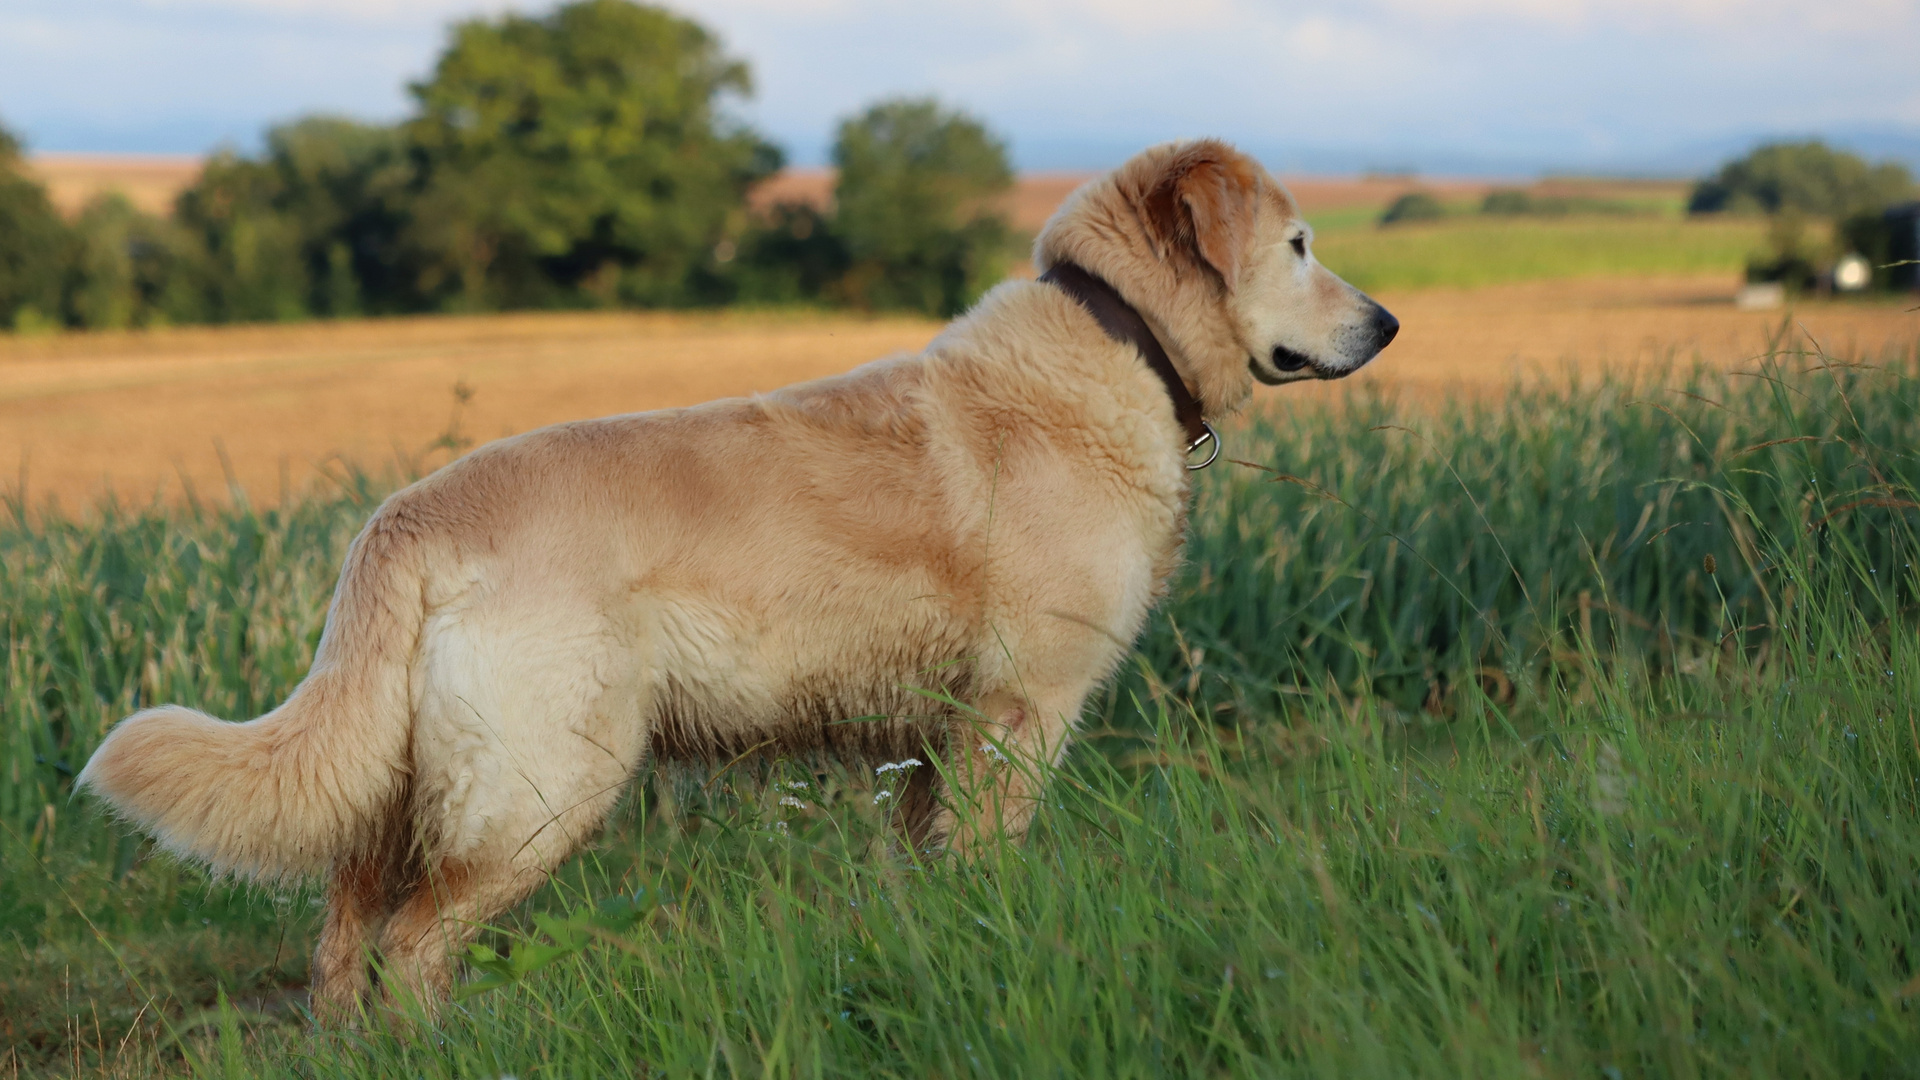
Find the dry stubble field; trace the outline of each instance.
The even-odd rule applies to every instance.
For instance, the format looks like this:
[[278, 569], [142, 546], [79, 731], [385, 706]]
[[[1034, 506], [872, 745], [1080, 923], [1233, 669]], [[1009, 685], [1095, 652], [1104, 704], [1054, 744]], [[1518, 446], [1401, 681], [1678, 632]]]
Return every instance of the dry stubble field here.
[[[864, 361], [926, 344], [939, 325], [925, 320], [782, 313], [673, 314], [585, 313], [375, 320], [0, 339], [0, 470], [37, 505], [53, 497], [71, 514], [110, 491], [126, 501], [224, 496], [231, 479], [259, 503], [304, 489], [341, 459], [378, 470], [401, 460], [435, 464], [430, 447], [450, 426], [456, 384], [473, 391], [459, 421], [464, 436], [484, 440], [563, 420], [690, 404], [843, 371]], [[1426, 289], [1379, 297], [1404, 321], [1401, 339], [1352, 381], [1427, 394], [1496, 393], [1518, 374], [1558, 374], [1570, 363], [1587, 372], [1678, 358], [1734, 367], [1762, 352], [1784, 315], [1733, 309], [1730, 278], [1696, 277], [1529, 282], [1464, 290]], [[1920, 338], [1920, 315], [1900, 303], [1804, 303], [1793, 314], [1793, 329], [1838, 356]], [[1330, 400], [1339, 387], [1293, 387], [1259, 397], [1268, 405]]]

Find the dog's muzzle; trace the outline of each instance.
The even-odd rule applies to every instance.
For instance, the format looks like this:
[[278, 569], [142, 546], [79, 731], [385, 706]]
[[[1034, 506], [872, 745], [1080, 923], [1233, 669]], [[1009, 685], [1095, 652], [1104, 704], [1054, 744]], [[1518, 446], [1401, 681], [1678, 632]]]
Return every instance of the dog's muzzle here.
[[[1370, 307], [1362, 323], [1341, 328], [1333, 343], [1339, 354], [1337, 362], [1328, 363], [1283, 345], [1274, 347], [1269, 358], [1272, 369], [1283, 376], [1309, 370], [1312, 377], [1324, 380], [1341, 378], [1359, 369], [1380, 353], [1397, 336], [1400, 322], [1379, 304], [1369, 301]], [[1256, 362], [1249, 363], [1256, 380], [1274, 386], [1291, 380], [1273, 377]]]

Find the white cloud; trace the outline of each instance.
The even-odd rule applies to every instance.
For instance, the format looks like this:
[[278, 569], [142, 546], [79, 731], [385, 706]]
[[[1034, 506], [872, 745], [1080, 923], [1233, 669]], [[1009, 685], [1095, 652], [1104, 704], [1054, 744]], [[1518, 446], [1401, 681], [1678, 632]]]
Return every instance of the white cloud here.
[[1376, 37], [1363, 27], [1325, 16], [1315, 15], [1301, 20], [1286, 30], [1286, 38], [1290, 52], [1299, 57], [1312, 60], [1337, 60], [1364, 65], [1373, 61], [1378, 50]]
[[[1115, 29], [1136, 37], [1172, 31], [1183, 33], [1244, 23], [1258, 14], [1252, 7], [1229, 0], [1085, 0], [1065, 0], [1053, 8], [1066, 18], [1083, 20], [1092, 25]], [[1016, 0], [1013, 6], [1025, 6], [1034, 11], [1049, 10], [1045, 4], [1020, 5]]]

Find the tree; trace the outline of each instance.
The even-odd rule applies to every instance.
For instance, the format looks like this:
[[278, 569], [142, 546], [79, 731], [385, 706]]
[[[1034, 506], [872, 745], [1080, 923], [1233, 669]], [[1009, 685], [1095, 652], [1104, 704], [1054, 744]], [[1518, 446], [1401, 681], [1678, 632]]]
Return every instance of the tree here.
[[832, 298], [840, 290], [852, 263], [844, 241], [834, 229], [833, 218], [804, 203], [780, 203], [768, 209], [763, 219], [752, 224], [738, 242], [729, 271], [737, 290], [736, 299], [752, 303], [818, 303]]
[[312, 314], [308, 302], [311, 283], [302, 255], [299, 225], [279, 207], [285, 188], [271, 162], [247, 159], [228, 149], [211, 156], [197, 182], [176, 199], [175, 218], [195, 241], [200, 314], [215, 322], [276, 321], [299, 319]]
[[664, 10], [617, 0], [579, 0], [538, 19], [515, 15], [461, 23], [429, 79], [411, 88], [420, 112], [402, 131], [416, 174], [404, 201], [406, 241], [424, 293], [444, 307], [473, 308], [629, 303], [664, 304], [700, 299], [703, 274], [712, 275], [715, 247], [743, 226], [746, 189], [779, 167], [778, 150], [721, 114], [723, 99], [751, 92], [750, 73], [703, 28]]
[[200, 179], [177, 200], [175, 218], [197, 241], [202, 314], [217, 321], [285, 320], [314, 314], [340, 316], [367, 310], [404, 310], [417, 305], [406, 292], [408, 278], [397, 266], [396, 243], [401, 211], [391, 203], [409, 176], [396, 130], [322, 115], [269, 129], [265, 155], [253, 160], [225, 150], [211, 158]]
[[884, 101], [840, 125], [832, 157], [839, 169], [834, 224], [854, 263], [844, 282], [847, 299], [861, 306], [915, 310], [940, 315], [957, 314], [999, 276], [1008, 229], [996, 202], [1013, 184], [1005, 145], [978, 121], [929, 99]]
[[190, 236], [173, 223], [139, 211], [123, 195], [112, 193], [97, 197], [83, 209], [71, 226], [62, 304], [65, 321], [72, 326], [91, 329], [110, 329], [204, 320], [203, 266]]
[[63, 262], [68, 241], [66, 226], [54, 209], [43, 186], [25, 174], [21, 145], [11, 133], [0, 127], [0, 330], [50, 325], [58, 320]]
[[1892, 161], [1872, 164], [1852, 153], [1832, 149], [1819, 140], [1794, 143], [1768, 143], [1722, 166], [1714, 175], [1696, 183], [1689, 200], [1689, 213], [1705, 213], [1727, 211], [1777, 213], [1784, 211], [1840, 219], [1864, 213], [1878, 213], [1888, 206], [1912, 195], [1915, 180], [1905, 167]]
[[[1863, 253], [1876, 265], [1885, 261], [1890, 231], [1882, 215], [1888, 206], [1913, 196], [1915, 180], [1905, 167], [1892, 161], [1871, 164], [1855, 154], [1835, 150], [1816, 140], [1797, 143], [1770, 143], [1724, 165], [1714, 175], [1695, 184], [1689, 203], [1690, 213], [1731, 211], [1764, 212], [1772, 218], [1765, 249], [1748, 260], [1747, 275], [1751, 281], [1779, 281], [1796, 290], [1812, 287], [1833, 258], [1849, 249]], [[1810, 218], [1827, 218], [1835, 224], [1831, 243], [1807, 236]], [[1891, 279], [1883, 266], [1876, 269], [1875, 281], [1885, 286]]]
[[397, 238], [404, 215], [396, 201], [411, 176], [397, 128], [317, 115], [269, 130], [266, 155], [278, 183], [273, 206], [292, 221], [308, 286], [307, 305], [313, 313], [337, 317], [375, 311], [407, 310], [418, 306], [408, 274], [398, 264]]

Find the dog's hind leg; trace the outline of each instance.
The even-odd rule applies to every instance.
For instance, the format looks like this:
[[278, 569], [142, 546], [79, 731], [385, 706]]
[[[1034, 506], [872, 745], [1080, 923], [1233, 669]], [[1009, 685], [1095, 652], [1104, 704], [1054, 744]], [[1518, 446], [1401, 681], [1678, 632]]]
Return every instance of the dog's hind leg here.
[[391, 999], [415, 998], [427, 1010], [446, 996], [452, 985], [451, 955], [472, 940], [484, 925], [530, 894], [601, 825], [640, 764], [647, 743], [643, 691], [632, 665], [620, 662], [632, 654], [588, 613], [547, 611], [539, 622], [524, 617], [505, 633], [470, 615], [458, 625], [440, 628], [424, 650], [417, 700], [415, 813], [428, 844], [419, 880], [409, 883], [382, 935], [383, 987]]
[[353, 1021], [369, 988], [369, 953], [387, 915], [386, 873], [379, 854], [363, 853], [346, 858], [332, 870], [327, 889], [326, 917], [313, 960], [310, 1006], [315, 1018], [326, 1027], [341, 1026]]
[[347, 1026], [360, 1018], [371, 989], [371, 967], [378, 938], [393, 913], [402, 885], [419, 874], [413, 858], [416, 852], [403, 825], [404, 819], [397, 815], [386, 822], [377, 842], [337, 862], [328, 875], [326, 918], [314, 953], [309, 1004], [315, 1019], [325, 1027]]
[[474, 939], [486, 921], [532, 892], [545, 877], [528, 875], [517, 888], [501, 888], [502, 882], [488, 880], [463, 859], [440, 858], [408, 892], [386, 926], [381, 938], [383, 992], [390, 1003], [415, 1006], [430, 1014], [450, 995], [453, 953]]
[[549, 842], [527, 843], [527, 837], [547, 823], [535, 816], [501, 823], [500, 838], [514, 843], [492, 844], [463, 856], [436, 859], [423, 878], [408, 891], [382, 933], [383, 988], [388, 999], [397, 1002], [411, 1000], [430, 1013], [452, 989], [454, 958], [487, 924], [534, 892], [582, 841], [598, 827], [619, 796], [617, 788], [580, 806]]

